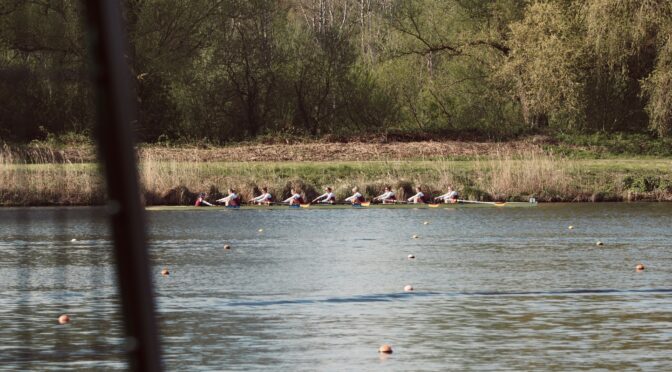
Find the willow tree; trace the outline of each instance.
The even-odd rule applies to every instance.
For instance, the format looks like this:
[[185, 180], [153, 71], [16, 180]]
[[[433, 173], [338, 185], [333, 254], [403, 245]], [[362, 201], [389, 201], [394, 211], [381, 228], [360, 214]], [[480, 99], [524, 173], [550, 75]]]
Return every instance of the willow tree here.
[[660, 136], [669, 136], [672, 132], [672, 36], [667, 39], [658, 57], [655, 70], [643, 81], [643, 90], [647, 95], [649, 100], [646, 107], [647, 112], [650, 117], [652, 129], [656, 130]]
[[543, 126], [549, 124], [549, 120], [567, 124], [571, 127], [582, 126], [585, 120], [584, 111], [586, 102], [585, 89], [587, 57], [579, 24], [569, 8], [555, 2], [533, 3], [525, 13], [524, 19], [511, 25], [511, 38], [508, 44], [511, 49], [506, 62], [499, 71], [499, 75], [511, 82], [512, 92], [520, 102], [523, 116], [526, 123], [533, 127]]
[[587, 40], [592, 46], [599, 61], [609, 67], [613, 74], [624, 80], [632, 80], [641, 90], [641, 95], [645, 100], [645, 109], [649, 116], [650, 127], [661, 136], [668, 135], [672, 132], [672, 3], [668, 0], [623, 0], [619, 1], [601, 0], [587, 0], [581, 9], [586, 18]]

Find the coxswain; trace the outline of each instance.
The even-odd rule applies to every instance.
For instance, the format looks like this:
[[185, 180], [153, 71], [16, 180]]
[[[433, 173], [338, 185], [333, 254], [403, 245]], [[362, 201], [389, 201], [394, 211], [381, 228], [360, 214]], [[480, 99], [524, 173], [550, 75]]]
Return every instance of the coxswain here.
[[196, 207], [215, 206], [207, 201], [206, 200], [206, 193], [200, 193], [197, 199], [196, 200], [195, 205]]
[[285, 203], [289, 203], [289, 205], [299, 205], [304, 203], [304, 201], [301, 195], [298, 191], [293, 188], [291, 190], [291, 196], [282, 202]]
[[395, 193], [391, 190], [389, 186], [385, 186], [385, 192], [382, 194], [378, 196], [373, 199], [375, 201], [380, 201], [384, 204], [394, 203], [396, 202], [396, 198]]
[[458, 191], [454, 190], [453, 190], [451, 186], [449, 186], [446, 193], [435, 198], [435, 200], [439, 201], [443, 201], [445, 203], [456, 203], [459, 197]]
[[425, 196], [425, 195], [422, 191], [420, 186], [416, 187], [416, 194], [406, 200], [410, 203], [417, 204], [422, 204], [426, 203]]
[[333, 204], [336, 202], [336, 197], [334, 193], [333, 192], [331, 187], [326, 187], [325, 191], [327, 191], [325, 193], [319, 196], [312, 201], [312, 203], [317, 203], [315, 202]]
[[228, 207], [236, 207], [240, 206], [240, 197], [237, 193], [234, 188], [229, 188], [228, 191], [229, 195], [223, 198], [217, 200], [217, 202], [222, 203], [226, 203], [224, 204]]
[[346, 202], [349, 202], [353, 204], [360, 204], [364, 202], [365, 200], [363, 196], [359, 191], [358, 187], [355, 187], [352, 189], [353, 195], [345, 199]]
[[272, 195], [268, 192], [268, 188], [266, 187], [262, 187], [262, 194], [250, 200], [249, 199], [249, 203], [257, 204], [259, 205], [266, 204], [270, 204], [272, 201]]

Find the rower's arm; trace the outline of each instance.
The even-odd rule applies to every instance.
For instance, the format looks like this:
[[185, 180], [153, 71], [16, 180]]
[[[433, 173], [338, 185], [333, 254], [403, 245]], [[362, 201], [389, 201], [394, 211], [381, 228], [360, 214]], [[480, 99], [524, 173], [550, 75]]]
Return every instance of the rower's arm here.
[[214, 206], [214, 205], [210, 203], [205, 200], [202, 200], [201, 203], [206, 205], [209, 206]]

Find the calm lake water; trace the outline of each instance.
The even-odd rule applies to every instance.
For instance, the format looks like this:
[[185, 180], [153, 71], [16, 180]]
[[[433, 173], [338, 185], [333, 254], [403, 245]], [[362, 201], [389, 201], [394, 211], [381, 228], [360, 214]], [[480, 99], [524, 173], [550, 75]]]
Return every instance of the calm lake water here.
[[[482, 208], [403, 210], [214, 210], [149, 212], [151, 247], [165, 359], [168, 370], [484, 370], [668, 369], [672, 363], [672, 204], [585, 204], [577, 205], [541, 205], [536, 208]], [[100, 209], [0, 208], [0, 369], [125, 369], [108, 230]], [[392, 344], [395, 353], [382, 357], [376, 351], [382, 343]], [[72, 316], [72, 323], [60, 327], [55, 320], [64, 311]], [[644, 273], [633, 270], [639, 261], [647, 265]], [[168, 278], [159, 275], [163, 266], [171, 269]], [[407, 283], [416, 289], [412, 292], [402, 291]]]

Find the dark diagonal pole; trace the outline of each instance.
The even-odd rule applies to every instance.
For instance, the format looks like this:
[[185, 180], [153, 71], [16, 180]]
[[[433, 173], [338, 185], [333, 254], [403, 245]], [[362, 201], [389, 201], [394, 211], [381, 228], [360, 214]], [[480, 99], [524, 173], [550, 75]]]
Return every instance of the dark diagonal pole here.
[[145, 237], [144, 209], [141, 203], [138, 182], [138, 175], [132, 137], [131, 122], [134, 117], [134, 102], [129, 68], [124, 56], [127, 49], [119, 0], [84, 0], [89, 30], [89, 42], [93, 59], [91, 66], [92, 74], [98, 90], [98, 119], [97, 132], [99, 156], [104, 168], [109, 199], [108, 206], [112, 221], [115, 253], [119, 287], [122, 300], [122, 311], [125, 324], [126, 346], [131, 370], [147, 372], [162, 370], [161, 359], [154, 310], [154, 296], [150, 272], [150, 266]]

